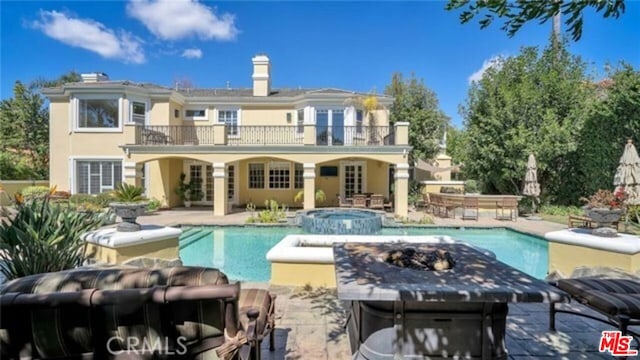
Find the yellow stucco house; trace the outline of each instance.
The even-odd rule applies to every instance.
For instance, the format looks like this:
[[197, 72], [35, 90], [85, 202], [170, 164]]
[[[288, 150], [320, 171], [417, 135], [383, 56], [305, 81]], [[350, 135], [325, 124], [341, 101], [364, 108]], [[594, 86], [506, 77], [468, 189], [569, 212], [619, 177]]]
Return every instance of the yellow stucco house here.
[[[389, 124], [389, 106], [393, 99], [383, 95], [377, 95], [377, 110], [367, 111], [360, 100], [367, 95], [338, 89], [272, 89], [271, 64], [267, 55], [253, 57], [253, 89], [175, 89], [126, 81], [112, 81], [103, 73], [83, 74], [83, 81], [45, 90], [45, 94], [50, 100], [50, 184], [71, 192], [94, 194], [112, 190], [120, 181], [145, 186], [148, 197], [156, 198], [169, 207], [182, 206], [182, 201], [175, 192], [183, 172], [188, 182], [196, 178], [201, 185], [203, 197], [194, 204], [212, 206], [214, 215], [226, 215], [233, 206], [243, 207], [250, 202], [260, 207], [268, 198], [293, 207], [295, 194], [304, 190], [303, 208], [308, 209], [318, 206], [338, 206], [338, 195], [347, 198], [356, 193], [381, 193], [393, 200], [395, 214], [407, 216], [408, 160], [408, 123]], [[314, 195], [316, 189], [323, 189], [327, 200], [316, 205]]]

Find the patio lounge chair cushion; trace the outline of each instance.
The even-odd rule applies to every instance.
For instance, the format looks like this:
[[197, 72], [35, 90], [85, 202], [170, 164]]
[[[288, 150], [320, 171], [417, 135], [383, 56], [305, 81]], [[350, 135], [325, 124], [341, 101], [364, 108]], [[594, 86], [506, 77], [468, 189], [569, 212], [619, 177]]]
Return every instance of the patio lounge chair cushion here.
[[243, 329], [248, 329], [249, 325], [249, 319], [247, 312], [252, 309], [260, 310], [257, 320], [256, 331], [259, 340], [269, 331], [273, 329], [273, 317], [269, 315], [273, 313], [273, 307], [274, 303], [271, 295], [267, 290], [255, 289], [244, 289], [240, 291], [239, 302], [239, 312], [240, 322]]
[[[91, 357], [105, 351], [104, 346], [94, 347], [106, 341], [110, 336], [139, 338], [140, 343], [158, 340], [169, 349], [176, 349], [175, 336], [182, 336], [191, 354], [216, 359], [214, 348], [224, 342], [224, 330], [230, 336], [235, 336], [239, 322], [238, 305], [239, 284], [228, 285], [227, 277], [217, 269], [194, 267], [174, 267], [161, 269], [84, 269], [34, 275], [14, 280], [0, 288], [0, 304], [3, 316], [0, 320], [0, 353], [2, 358], [11, 358], [17, 354], [30, 358]], [[127, 345], [114, 340], [111, 344], [114, 350]], [[271, 315], [261, 310], [260, 316], [266, 319]], [[165, 343], [165, 335], [170, 341]]]
[[632, 318], [640, 318], [640, 283], [636, 281], [627, 279], [605, 279], [583, 278], [577, 278], [573, 279], [563, 279], [557, 281], [557, 286], [571, 295], [580, 302], [596, 309], [603, 313], [614, 316], [621, 315], [626, 315]]

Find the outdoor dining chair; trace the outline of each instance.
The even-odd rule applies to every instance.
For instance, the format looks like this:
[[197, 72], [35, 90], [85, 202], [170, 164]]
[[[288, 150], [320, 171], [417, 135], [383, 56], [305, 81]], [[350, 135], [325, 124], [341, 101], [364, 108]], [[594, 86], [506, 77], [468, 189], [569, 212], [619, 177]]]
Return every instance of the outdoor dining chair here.
[[[474, 196], [470, 197], [464, 196], [463, 201], [462, 220], [474, 220], [479, 221], [479, 202], [478, 198]], [[469, 212], [466, 211], [469, 210]]]
[[367, 196], [363, 194], [355, 194], [352, 199], [353, 203], [352, 206], [355, 208], [366, 208]]
[[352, 207], [352, 200], [350, 199], [344, 199], [342, 196], [338, 195], [339, 207]]
[[[518, 201], [514, 198], [503, 198], [496, 202], [496, 219], [501, 220], [507, 220], [517, 221], [518, 213]], [[509, 211], [509, 217], [504, 216], [506, 211]], [[500, 215], [497, 213], [500, 212]]]
[[374, 194], [372, 195], [371, 195], [369, 207], [371, 209], [384, 209], [384, 195], [378, 194]]

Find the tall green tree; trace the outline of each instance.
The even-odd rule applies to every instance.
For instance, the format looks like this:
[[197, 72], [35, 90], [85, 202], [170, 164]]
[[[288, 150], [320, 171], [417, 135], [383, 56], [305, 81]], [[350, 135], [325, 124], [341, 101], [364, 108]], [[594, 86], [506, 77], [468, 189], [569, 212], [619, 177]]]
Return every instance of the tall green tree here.
[[49, 116], [47, 102], [40, 92], [43, 87], [50, 87], [57, 86], [70, 82], [82, 81], [80, 75], [73, 70], [56, 79], [50, 80], [41, 78], [28, 84], [16, 80], [13, 91], [13, 97], [0, 102], [0, 179], [10, 180], [31, 179], [48, 179], [49, 141]]
[[390, 122], [393, 124], [397, 122], [409, 122], [409, 144], [413, 147], [410, 159], [428, 159], [434, 157], [438, 151], [438, 145], [449, 119], [439, 107], [438, 100], [435, 93], [426, 87], [423, 80], [416, 78], [413, 73], [409, 79], [404, 79], [402, 74], [394, 73], [390, 84], [386, 87], [385, 94], [393, 96], [395, 100], [390, 109]]
[[640, 71], [624, 63], [609, 71], [608, 78], [594, 85], [599, 99], [590, 108], [585, 119], [585, 123], [578, 136], [573, 172], [575, 176], [568, 178], [566, 185], [568, 192], [567, 197], [574, 202], [578, 203], [578, 198], [593, 193], [599, 189], [612, 189], [613, 178], [626, 143], [627, 139], [632, 139], [637, 147], [640, 143]]
[[6, 154], [11, 154], [19, 161], [26, 161], [32, 170], [31, 175], [40, 179], [46, 179], [48, 172], [48, 153], [49, 133], [48, 112], [44, 105], [44, 100], [34, 87], [27, 86], [18, 80], [14, 86], [14, 97], [0, 102], [0, 151]]
[[557, 15], [562, 14], [566, 18], [565, 23], [571, 33], [573, 40], [577, 41], [581, 38], [583, 25], [583, 12], [589, 8], [601, 13], [604, 18], [617, 18], [625, 13], [625, 0], [619, 0], [510, 0], [449, 0], [444, 9], [449, 10], [463, 9], [460, 18], [461, 23], [467, 23], [477, 16], [483, 16], [479, 22], [481, 29], [489, 26], [498, 18], [504, 19], [504, 23], [501, 28], [511, 37], [517, 33], [526, 22], [536, 21], [543, 23]]
[[463, 129], [459, 129], [455, 127], [448, 127], [447, 132], [447, 146], [446, 150], [448, 155], [452, 157], [452, 163], [457, 164], [464, 164], [466, 160], [466, 152], [467, 142], [466, 131]]
[[557, 202], [561, 185], [569, 167], [570, 154], [577, 148], [576, 136], [581, 127], [586, 109], [593, 98], [593, 92], [585, 72], [585, 64], [580, 58], [572, 55], [566, 50], [566, 42], [558, 46], [549, 46], [540, 53], [535, 47], [525, 48], [516, 56], [503, 59], [499, 64], [488, 69], [480, 80], [472, 85], [466, 103], [461, 109], [467, 131], [465, 173], [471, 178], [479, 179], [488, 193], [520, 193], [525, 173], [528, 153], [534, 153], [538, 161], [538, 176], [543, 196]]

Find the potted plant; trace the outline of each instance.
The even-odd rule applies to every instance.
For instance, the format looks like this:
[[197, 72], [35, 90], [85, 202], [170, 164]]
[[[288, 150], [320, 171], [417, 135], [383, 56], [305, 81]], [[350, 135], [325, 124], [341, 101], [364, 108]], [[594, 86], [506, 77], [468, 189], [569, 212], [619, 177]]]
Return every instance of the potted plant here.
[[202, 191], [201, 183], [200, 179], [193, 179], [188, 185], [188, 200], [191, 201], [199, 201], [203, 199], [204, 194]]
[[109, 204], [117, 216], [121, 217], [123, 221], [117, 225], [117, 231], [128, 232], [137, 231], [141, 229], [140, 225], [136, 223], [136, 218], [144, 214], [147, 203], [144, 194], [144, 188], [124, 183], [121, 183], [113, 193], [113, 196], [116, 201]]
[[599, 224], [599, 228], [593, 231], [592, 234], [602, 236], [615, 236], [616, 231], [609, 227], [611, 223], [619, 221], [624, 212], [623, 204], [625, 199], [624, 192], [620, 191], [614, 193], [608, 190], [600, 189], [594, 194], [586, 198], [579, 199], [587, 204], [583, 207], [586, 216]]
[[181, 173], [180, 178], [180, 180], [177, 187], [176, 186], [175, 192], [180, 198], [183, 202], [185, 207], [189, 208], [190, 206], [191, 208], [191, 203], [189, 195], [190, 189], [190, 183], [186, 183], [185, 181], [186, 177], [186, 173]]

